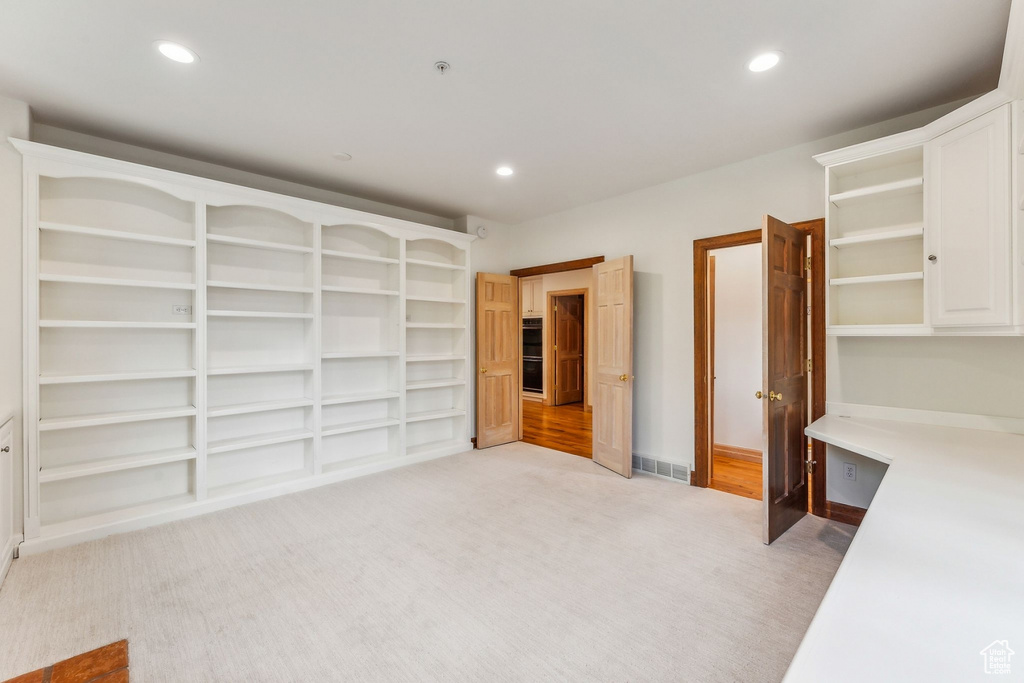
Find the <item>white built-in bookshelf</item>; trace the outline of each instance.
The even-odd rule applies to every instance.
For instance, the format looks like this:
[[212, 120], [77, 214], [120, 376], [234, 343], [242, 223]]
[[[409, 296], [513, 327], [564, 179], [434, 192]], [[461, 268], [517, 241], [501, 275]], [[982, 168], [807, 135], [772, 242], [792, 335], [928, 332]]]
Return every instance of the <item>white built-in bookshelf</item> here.
[[828, 213], [827, 222], [829, 253], [827, 268], [829, 287], [829, 334], [925, 333], [924, 255], [924, 153], [922, 144], [829, 166], [827, 170]]
[[26, 390], [26, 551], [40, 550], [470, 449], [468, 418], [468, 235], [31, 143], [16, 141], [25, 166]]

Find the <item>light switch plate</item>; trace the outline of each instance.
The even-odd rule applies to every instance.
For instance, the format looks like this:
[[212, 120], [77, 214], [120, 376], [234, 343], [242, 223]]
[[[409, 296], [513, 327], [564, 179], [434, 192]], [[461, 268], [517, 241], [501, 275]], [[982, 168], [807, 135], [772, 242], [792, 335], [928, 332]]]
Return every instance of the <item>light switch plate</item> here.
[[173, 315], [192, 315], [192, 305], [173, 305], [172, 309]]

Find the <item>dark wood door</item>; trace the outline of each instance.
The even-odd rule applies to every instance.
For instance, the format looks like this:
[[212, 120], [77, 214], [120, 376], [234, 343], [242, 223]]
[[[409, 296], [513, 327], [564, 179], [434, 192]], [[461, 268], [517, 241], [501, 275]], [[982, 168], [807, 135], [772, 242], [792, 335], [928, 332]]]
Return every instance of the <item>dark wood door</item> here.
[[763, 465], [764, 543], [770, 544], [806, 514], [808, 489], [806, 469], [807, 439], [804, 433], [808, 412], [807, 383], [807, 337], [805, 264], [806, 260], [806, 233], [766, 214], [762, 228], [763, 274], [765, 280], [763, 299], [763, 343], [764, 459]]
[[518, 277], [486, 273], [477, 273], [476, 290], [476, 356], [478, 367], [476, 387], [477, 417], [476, 448], [484, 448], [519, 440], [520, 406], [520, 313], [518, 297]]
[[554, 367], [555, 379], [554, 405], [560, 405], [582, 401], [584, 394], [584, 320], [583, 297], [579, 295], [554, 297], [555, 311]]

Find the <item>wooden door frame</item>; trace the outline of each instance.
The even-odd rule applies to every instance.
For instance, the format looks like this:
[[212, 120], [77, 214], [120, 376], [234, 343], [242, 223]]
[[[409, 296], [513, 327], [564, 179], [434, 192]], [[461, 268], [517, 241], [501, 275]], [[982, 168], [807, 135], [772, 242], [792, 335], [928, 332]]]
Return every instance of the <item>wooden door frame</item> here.
[[[581, 295], [583, 299], [584, 320], [583, 325], [583, 346], [584, 352], [583, 365], [583, 401], [585, 413], [593, 410], [589, 400], [588, 362], [589, 356], [589, 333], [590, 317], [588, 308], [590, 295], [589, 288], [572, 289], [547, 292], [547, 308], [548, 318], [545, 322], [545, 328], [554, 331], [555, 318], [554, 299], [561, 296], [570, 296]], [[554, 372], [555, 368], [554, 355], [555, 333], [544, 335], [545, 352], [552, 361], [544, 371], [544, 381], [552, 390], [544, 395], [544, 406], [554, 406]]]
[[[708, 306], [708, 257], [711, 250], [762, 243], [762, 231], [758, 229], [694, 240], [693, 247], [694, 282], [694, 401], [695, 423], [695, 464], [690, 485], [706, 488], [709, 484], [713, 446], [710, 442], [710, 382], [708, 377], [709, 357], [709, 323], [711, 315]], [[824, 218], [792, 223], [793, 227], [803, 230], [811, 239], [810, 251], [812, 288], [809, 299], [812, 312], [811, 336], [809, 346], [814, 365], [811, 374], [811, 420], [817, 420], [825, 414], [826, 379], [825, 262], [826, 254]], [[816, 463], [810, 481], [809, 512], [817, 516], [828, 516], [826, 501], [826, 452], [824, 442], [812, 440], [812, 458]]]

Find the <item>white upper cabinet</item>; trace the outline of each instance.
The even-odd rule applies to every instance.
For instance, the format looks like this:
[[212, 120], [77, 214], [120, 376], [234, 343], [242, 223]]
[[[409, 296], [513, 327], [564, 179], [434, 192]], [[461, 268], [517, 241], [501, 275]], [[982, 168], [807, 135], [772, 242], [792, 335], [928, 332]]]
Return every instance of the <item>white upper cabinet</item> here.
[[829, 335], [892, 336], [929, 335], [1024, 335], [1024, 239], [1018, 211], [1024, 209], [1014, 187], [1018, 150], [1024, 153], [1024, 142], [1016, 142], [1012, 111], [1023, 111], [1020, 105], [998, 89], [980, 97], [924, 127], [814, 156], [826, 169], [826, 229], [830, 253], [825, 265], [828, 281], [828, 331]]
[[932, 327], [1009, 325], [1012, 321], [1012, 244], [1010, 192], [1011, 182], [1010, 105], [1007, 104], [937, 137], [927, 144], [928, 222], [926, 228], [928, 259], [926, 271]]

